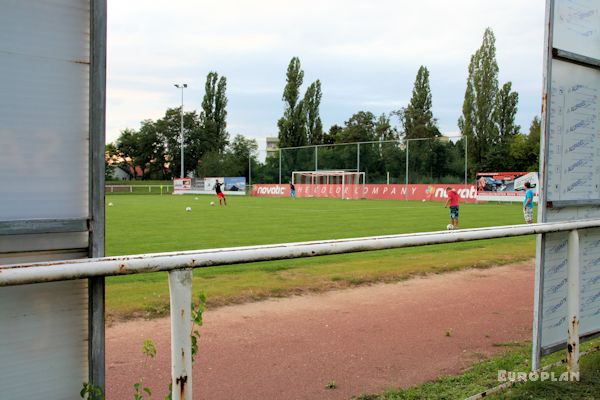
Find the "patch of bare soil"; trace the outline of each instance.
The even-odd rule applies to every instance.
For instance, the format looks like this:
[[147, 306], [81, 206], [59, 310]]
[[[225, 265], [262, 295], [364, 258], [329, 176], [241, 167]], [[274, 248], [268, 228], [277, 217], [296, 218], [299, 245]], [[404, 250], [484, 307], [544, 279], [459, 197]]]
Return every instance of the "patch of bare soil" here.
[[[347, 399], [360, 394], [381, 392], [392, 387], [407, 387], [464, 370], [482, 355], [488, 356], [505, 350], [499, 343], [529, 339], [531, 335], [534, 274], [533, 261], [483, 270], [473, 269], [412, 279], [394, 284], [380, 284], [316, 294], [222, 307], [205, 313], [199, 355], [194, 366], [193, 385], [194, 399], [216, 400], [243, 399]], [[133, 384], [143, 378], [143, 385], [153, 388], [153, 398], [164, 398], [170, 379], [170, 322], [168, 318], [146, 321], [127, 321], [108, 327], [106, 332], [107, 366], [107, 399], [133, 398]], [[157, 357], [145, 365], [141, 349], [144, 339], [153, 339], [158, 350]], [[325, 388], [333, 380], [337, 388]]]

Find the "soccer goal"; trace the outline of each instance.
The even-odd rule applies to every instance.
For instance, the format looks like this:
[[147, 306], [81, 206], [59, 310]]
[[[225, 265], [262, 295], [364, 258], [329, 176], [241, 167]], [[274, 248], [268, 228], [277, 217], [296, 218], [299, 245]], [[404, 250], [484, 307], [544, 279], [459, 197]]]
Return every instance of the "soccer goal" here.
[[304, 190], [306, 197], [312, 196], [319, 197], [338, 197], [344, 199], [359, 199], [364, 198], [365, 173], [345, 170], [322, 170], [318, 171], [292, 171], [292, 183], [295, 185], [305, 185]]

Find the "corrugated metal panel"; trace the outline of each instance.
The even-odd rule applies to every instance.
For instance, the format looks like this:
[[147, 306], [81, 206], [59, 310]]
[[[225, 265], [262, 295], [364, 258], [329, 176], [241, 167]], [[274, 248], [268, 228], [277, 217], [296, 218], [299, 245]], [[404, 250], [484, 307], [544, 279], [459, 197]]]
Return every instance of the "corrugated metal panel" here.
[[0, 268], [2, 268], [2, 264], [11, 264], [30, 263], [55, 261], [86, 258], [88, 255], [87, 251], [80, 249], [74, 249], [69, 251], [63, 250], [56, 250], [28, 252], [23, 252], [0, 254]]
[[[12, 220], [90, 218], [89, 178], [90, 38], [90, 0], [0, 0], [0, 150], [0, 221]], [[88, 282], [84, 280], [0, 288], [0, 399], [78, 399], [82, 382], [88, 381]], [[31, 260], [53, 260], [87, 256], [88, 232], [19, 235], [4, 235], [0, 239], [0, 264]]]
[[[0, 253], [35, 251], [40, 251], [62, 249], [78, 249], [87, 248], [88, 238], [87, 232], [76, 232], [72, 233], [64, 233], [29, 235], [22, 235], [2, 236], [0, 240]], [[0, 257], [0, 265], [7, 263], [1, 261], [1, 254]]]
[[67, 0], [49, 3], [40, 1], [0, 1], [0, 86], [2, 90], [0, 98], [0, 181], [3, 185], [0, 200], [0, 220], [36, 218], [75, 218], [88, 216], [88, 117], [89, 101], [88, 92], [89, 70], [89, 3], [83, 1]]
[[[598, 29], [600, 18], [600, 0], [571, 1], [567, 0], [547, 0], [546, 5], [546, 20], [543, 93], [542, 100], [542, 132], [540, 152], [541, 172], [539, 208], [538, 217], [540, 222], [555, 222], [596, 218], [600, 215], [598, 190], [600, 186], [600, 163], [597, 156], [600, 151], [598, 101], [597, 94], [600, 87], [600, 74], [597, 68], [600, 63], [600, 35]], [[598, 282], [600, 275], [599, 254], [600, 230], [589, 230], [579, 236], [576, 241], [580, 247], [579, 260], [573, 265], [569, 260], [570, 251], [576, 254], [571, 235], [564, 233], [540, 235], [537, 246], [532, 361], [532, 369], [539, 368], [541, 354], [553, 352], [567, 346], [567, 341], [579, 336], [592, 336], [600, 330], [600, 286]], [[579, 282], [575, 285], [573, 281], [579, 273]]]
[[0, 288], [0, 321], [10, 321], [10, 323], [0, 323], [0, 399], [77, 399], [82, 382], [87, 381], [87, 360], [80, 355], [87, 353], [87, 280], [70, 282], [60, 282]]

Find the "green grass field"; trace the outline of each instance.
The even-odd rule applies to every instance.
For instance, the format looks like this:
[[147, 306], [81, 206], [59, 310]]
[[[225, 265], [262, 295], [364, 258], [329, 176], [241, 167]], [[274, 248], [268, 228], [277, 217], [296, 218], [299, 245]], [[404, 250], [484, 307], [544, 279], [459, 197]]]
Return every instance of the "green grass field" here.
[[[107, 195], [106, 202], [114, 205], [106, 208], [106, 254], [119, 255], [240, 246], [443, 230], [448, 222], [448, 211], [441, 202], [353, 201], [333, 199], [301, 199], [228, 196], [228, 207], [210, 206], [210, 202], [216, 200], [214, 196], [147, 196]], [[206, 292], [209, 306], [257, 300], [268, 297], [327, 290], [374, 282], [392, 282], [418, 275], [475, 267], [482, 268], [530, 259], [535, 253], [535, 240], [533, 236], [513, 238], [308, 258], [198, 269], [194, 270], [194, 292]], [[109, 314], [119, 317], [164, 315], [168, 312], [169, 298], [166, 273], [110, 277], [107, 286], [107, 305]], [[467, 204], [461, 204], [461, 228], [514, 224], [523, 223], [520, 204]], [[184, 211], [189, 205], [191, 212]]]

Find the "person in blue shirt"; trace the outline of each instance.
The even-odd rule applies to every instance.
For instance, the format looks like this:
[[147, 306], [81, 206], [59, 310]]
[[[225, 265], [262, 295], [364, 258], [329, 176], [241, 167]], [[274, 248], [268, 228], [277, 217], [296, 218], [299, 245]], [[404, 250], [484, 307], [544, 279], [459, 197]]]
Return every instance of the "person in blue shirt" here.
[[524, 185], [527, 189], [524, 200], [523, 205], [523, 209], [525, 221], [528, 225], [529, 224], [533, 223], [533, 205], [534, 193], [530, 182], [525, 182]]

